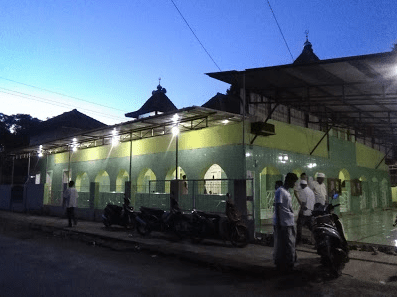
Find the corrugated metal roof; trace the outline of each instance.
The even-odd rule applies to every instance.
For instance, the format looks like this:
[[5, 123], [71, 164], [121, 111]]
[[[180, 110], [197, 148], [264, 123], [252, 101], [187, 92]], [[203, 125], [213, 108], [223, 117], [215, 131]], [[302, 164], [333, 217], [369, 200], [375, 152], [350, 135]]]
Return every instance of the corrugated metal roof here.
[[[161, 114], [122, 123], [115, 125], [88, 131], [52, 141], [46, 143], [42, 143], [42, 150], [49, 153], [55, 153], [69, 150], [76, 143], [79, 148], [85, 148], [103, 145], [111, 143], [115, 130], [121, 142], [137, 140], [145, 138], [161, 136], [172, 133], [171, 130], [176, 125], [174, 120], [176, 114], [179, 129], [181, 134], [186, 131], [202, 129], [207, 127], [231, 124], [242, 120], [242, 116], [235, 114], [202, 107], [193, 106], [170, 112]], [[13, 152], [17, 155], [31, 152], [37, 153], [40, 145], [33, 145]]]
[[375, 137], [382, 140], [384, 144], [393, 145], [397, 144], [396, 130], [397, 126], [397, 51], [390, 52], [317, 61], [305, 64], [292, 64], [270, 67], [247, 69], [243, 71], [232, 71], [208, 73], [209, 76], [230, 84], [236, 84], [241, 87], [245, 86], [246, 90], [254, 92], [270, 99], [270, 103], [277, 103], [326, 119], [335, 124], [348, 126], [356, 130], [358, 134], [368, 137]]

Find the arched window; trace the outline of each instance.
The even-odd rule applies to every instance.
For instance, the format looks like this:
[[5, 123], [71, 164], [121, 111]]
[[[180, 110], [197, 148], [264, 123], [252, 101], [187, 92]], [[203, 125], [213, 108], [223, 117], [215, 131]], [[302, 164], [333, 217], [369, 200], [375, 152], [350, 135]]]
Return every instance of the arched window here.
[[375, 177], [372, 178], [371, 190], [371, 194], [372, 208], [375, 209], [379, 207], [378, 199], [379, 197], [379, 186], [378, 179]]
[[154, 173], [151, 169], [145, 168], [146, 169], [142, 170], [138, 177], [137, 192], [142, 193], [149, 193], [150, 190], [149, 185], [149, 181], [155, 181], [156, 179], [156, 177]]
[[340, 170], [340, 171], [338, 176], [341, 181], [342, 185], [342, 192], [340, 196], [339, 195], [340, 208], [340, 212], [346, 212], [350, 211], [351, 191], [350, 177], [350, 173], [345, 169]]
[[99, 172], [95, 179], [95, 182], [99, 183], [99, 191], [102, 192], [110, 192], [110, 179], [108, 173], [105, 171], [103, 170]]
[[78, 174], [76, 178], [76, 188], [78, 192], [89, 192], [90, 188], [90, 183], [89, 178], [87, 174], [88, 173], [83, 172], [83, 173]]
[[76, 189], [79, 193], [79, 198], [77, 201], [77, 206], [80, 208], [89, 208], [89, 204], [90, 194], [89, 195], [90, 189], [90, 182], [87, 173], [83, 172], [84, 173], [79, 173], [76, 178], [76, 184], [75, 182]]
[[216, 180], [219, 179], [227, 179], [227, 176], [224, 170], [217, 164], [213, 164], [206, 172], [204, 175], [205, 183], [204, 188], [205, 186], [205, 192], [208, 194], [226, 194], [228, 191], [228, 185], [226, 181]]
[[[175, 180], [176, 178], [176, 168], [169, 170], [167, 174], [165, 180], [166, 178], [165, 187], [165, 193], [170, 193], [170, 180]], [[185, 171], [180, 167], [178, 167], [179, 175], [179, 179], [182, 180], [184, 175], [186, 175]]]
[[360, 209], [363, 210], [369, 208], [368, 206], [370, 205], [368, 202], [369, 195], [368, 190], [368, 185], [367, 180], [365, 176], [361, 176], [359, 179], [361, 182], [361, 186], [360, 205]]
[[264, 168], [260, 174], [260, 219], [270, 219], [273, 215], [273, 210], [275, 191], [275, 185], [276, 181], [281, 180], [283, 181], [283, 177], [279, 170], [273, 166], [269, 166]]
[[116, 192], [125, 192], [125, 182], [129, 180], [129, 175], [126, 171], [122, 169], [119, 173], [116, 179]]
[[387, 180], [385, 179], [383, 179], [380, 185], [380, 191], [382, 207], [384, 208], [388, 207], [388, 203], [389, 197], [388, 199], [389, 195], [388, 194], [390, 190], [390, 187]]

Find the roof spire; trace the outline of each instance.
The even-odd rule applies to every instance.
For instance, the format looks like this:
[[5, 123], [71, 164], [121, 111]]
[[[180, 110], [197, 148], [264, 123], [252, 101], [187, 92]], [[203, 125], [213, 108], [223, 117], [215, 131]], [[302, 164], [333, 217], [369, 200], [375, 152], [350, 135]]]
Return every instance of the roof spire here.
[[309, 30], [305, 30], [306, 40], [304, 44], [304, 47], [302, 52], [294, 62], [294, 64], [302, 64], [312, 62], [319, 61], [319, 59], [314, 53], [312, 48], [312, 44], [310, 42], [308, 38]]
[[157, 90], [152, 91], [152, 95], [154, 95], [156, 93], [160, 93], [160, 92], [165, 94], [166, 93], [166, 89], [162, 87], [160, 83], [161, 83], [161, 77], [159, 77], [159, 83], [157, 87]]
[[308, 39], [309, 30], [305, 30], [306, 40], [304, 44], [304, 47], [309, 46], [311, 47], [311, 44]]

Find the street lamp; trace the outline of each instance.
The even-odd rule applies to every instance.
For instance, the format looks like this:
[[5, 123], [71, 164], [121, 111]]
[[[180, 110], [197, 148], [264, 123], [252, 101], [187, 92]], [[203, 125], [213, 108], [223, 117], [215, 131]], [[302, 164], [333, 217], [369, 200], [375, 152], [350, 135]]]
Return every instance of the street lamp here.
[[178, 145], [179, 131], [180, 133], [179, 129], [178, 124], [179, 126], [179, 118], [178, 114], [174, 114], [173, 118], [172, 116], [172, 120], [174, 124], [174, 125], [172, 128], [172, 133], [173, 135], [176, 139], [176, 180], [180, 179], [179, 178], [178, 169]]
[[176, 140], [176, 180], [180, 179], [179, 178], [178, 171], [178, 145], [179, 131], [180, 133], [178, 126], [178, 124], [176, 124], [172, 129], [172, 133]]

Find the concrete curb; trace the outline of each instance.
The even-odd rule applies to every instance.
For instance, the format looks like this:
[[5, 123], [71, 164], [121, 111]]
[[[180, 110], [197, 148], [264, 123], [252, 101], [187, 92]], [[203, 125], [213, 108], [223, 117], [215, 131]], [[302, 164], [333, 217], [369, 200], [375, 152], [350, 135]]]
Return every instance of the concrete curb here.
[[[272, 261], [272, 254], [273, 248], [267, 245], [268, 240], [251, 244], [244, 248], [236, 248], [224, 244], [220, 241], [206, 241], [202, 244], [194, 245], [187, 241], [173, 241], [170, 237], [157, 232], [149, 237], [140, 237], [134, 230], [131, 237], [122, 229], [118, 229], [118, 232], [106, 229], [98, 222], [81, 221], [76, 228], [66, 228], [66, 219], [0, 211], [0, 228], [4, 230], [34, 230], [80, 241], [88, 244], [101, 246], [115, 250], [145, 251], [150, 253], [168, 255], [223, 271], [238, 271], [253, 275], [260, 275], [270, 277], [277, 272]], [[363, 262], [371, 262], [392, 267], [397, 266], [397, 257], [384, 253], [374, 256], [362, 249], [363, 243], [361, 247], [351, 252], [351, 259]], [[304, 263], [296, 270], [309, 272], [318, 265], [318, 256], [311, 246], [297, 246], [299, 262]], [[375, 247], [375, 251], [382, 251], [382, 247]]]
[[[243, 271], [251, 273], [261, 273], [265, 270], [275, 270], [273, 263], [270, 261], [264, 261], [269, 265], [257, 265], [253, 263], [248, 263], [233, 257], [214, 255], [209, 251], [204, 253], [183, 247], [194, 247], [196, 246], [180, 241], [173, 244], [159, 244], [159, 241], [170, 242], [164, 235], [160, 238], [156, 239], [157, 243], [151, 242], [150, 238], [141, 237], [137, 238], [126, 236], [123, 238], [118, 238], [110, 235], [108, 236], [85, 231], [74, 228], [61, 227], [49, 224], [39, 219], [22, 221], [20, 218], [9, 216], [5, 217], [0, 214], [0, 221], [1, 229], [6, 230], [15, 230], [24, 231], [33, 230], [53, 234], [53, 235], [80, 241], [91, 245], [95, 245], [118, 250], [126, 250], [131, 249], [137, 251], [143, 250], [152, 253], [178, 257], [178, 258], [203, 265], [212, 267], [218, 270], [227, 271]], [[17, 216], [23, 216], [23, 214], [17, 214]], [[239, 248], [232, 248], [237, 250]]]

